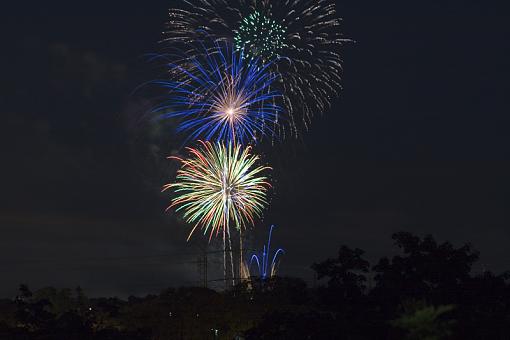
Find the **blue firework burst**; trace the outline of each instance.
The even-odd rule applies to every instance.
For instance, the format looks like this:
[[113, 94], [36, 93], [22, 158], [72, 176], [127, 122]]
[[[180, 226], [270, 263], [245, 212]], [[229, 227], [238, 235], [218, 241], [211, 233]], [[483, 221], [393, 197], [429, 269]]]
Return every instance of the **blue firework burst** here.
[[254, 142], [261, 139], [265, 136], [274, 136], [274, 127], [280, 118], [282, 110], [276, 103], [281, 94], [273, 90], [271, 86], [277, 78], [277, 74], [269, 71], [270, 63], [264, 64], [253, 58], [243, 58], [243, 51], [236, 51], [231, 45], [215, 43], [212, 48], [206, 48], [203, 44], [198, 47], [203, 49], [204, 53], [181, 59], [180, 62], [168, 64], [170, 79], [156, 82], [169, 92], [163, 103], [154, 110], [161, 114], [161, 118], [181, 118], [177, 131], [188, 133], [188, 139], [218, 140], [240, 142]]
[[253, 254], [250, 260], [249, 267], [250, 269], [254, 263], [257, 264], [258, 273], [260, 278], [265, 280], [265, 279], [274, 277], [276, 274], [278, 262], [277, 261], [278, 255], [284, 253], [284, 250], [282, 248], [278, 248], [273, 255], [271, 262], [270, 263], [270, 250], [272, 233], [274, 226], [273, 224], [270, 229], [267, 245], [264, 246], [261, 255]]

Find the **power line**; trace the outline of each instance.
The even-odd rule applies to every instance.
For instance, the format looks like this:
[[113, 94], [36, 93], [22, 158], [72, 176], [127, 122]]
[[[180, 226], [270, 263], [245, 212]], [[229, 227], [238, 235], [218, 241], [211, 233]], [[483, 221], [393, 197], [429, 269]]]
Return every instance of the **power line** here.
[[163, 254], [145, 255], [122, 256], [120, 257], [98, 257], [76, 258], [75, 259], [65, 258], [65, 261], [61, 261], [60, 259], [49, 259], [39, 260], [41, 259], [33, 260], [32, 259], [17, 261], [0, 261], [0, 266], [7, 265], [19, 265], [42, 264], [48, 263], [51, 264], [76, 264], [77, 262], [88, 263], [86, 262], [102, 261], [100, 262], [109, 261], [126, 260], [167, 258], [183, 256], [194, 256], [206, 254], [207, 255], [212, 254], [216, 254], [226, 252], [231, 252], [235, 253], [239, 251], [233, 250], [212, 250], [214, 251], [196, 252], [184, 252]]

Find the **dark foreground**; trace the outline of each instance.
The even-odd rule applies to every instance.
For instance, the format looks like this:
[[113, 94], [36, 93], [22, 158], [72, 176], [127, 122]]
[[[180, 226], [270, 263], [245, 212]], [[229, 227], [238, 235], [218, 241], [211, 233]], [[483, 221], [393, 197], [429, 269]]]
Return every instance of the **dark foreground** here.
[[153, 340], [166, 339], [433, 339], [510, 339], [510, 296], [509, 273], [498, 275], [489, 272], [473, 274], [471, 270], [479, 255], [469, 244], [456, 249], [449, 242], [438, 244], [430, 236], [422, 239], [407, 233], [398, 233], [392, 236], [401, 254], [392, 258], [382, 258], [373, 267], [364, 259], [362, 250], [342, 247], [336, 257], [313, 265], [321, 285], [316, 288], [307, 287], [302, 280], [294, 278], [275, 278], [264, 281], [243, 282], [227, 292], [218, 292], [204, 288], [184, 288], [163, 290], [159, 295], [150, 295], [142, 298], [130, 297], [127, 301], [116, 298], [87, 298], [82, 290], [46, 288], [33, 292], [21, 284], [18, 296], [9, 300], [0, 300], [0, 339], [70, 340], [93, 339]]

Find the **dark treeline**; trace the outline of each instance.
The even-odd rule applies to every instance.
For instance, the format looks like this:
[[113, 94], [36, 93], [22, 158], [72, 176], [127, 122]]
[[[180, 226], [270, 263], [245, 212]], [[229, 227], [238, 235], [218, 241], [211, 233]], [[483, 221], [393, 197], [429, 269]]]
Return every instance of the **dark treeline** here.
[[426, 339], [510, 339], [510, 296], [509, 273], [498, 275], [488, 272], [472, 274], [472, 266], [480, 256], [469, 244], [458, 248], [447, 242], [438, 244], [431, 236], [422, 238], [406, 233], [396, 233], [392, 237], [401, 253], [391, 258], [381, 258], [374, 266], [364, 259], [364, 251], [343, 246], [335, 257], [313, 265], [320, 283], [317, 288], [310, 288], [299, 278], [275, 278], [265, 281], [244, 282], [225, 292], [193, 287], [163, 290], [159, 295], [149, 295], [143, 298], [131, 297], [127, 300], [115, 298], [88, 298], [80, 288], [74, 290], [46, 288], [33, 292], [25, 285], [21, 285], [18, 296], [10, 300], [0, 300], [0, 339], [128, 339], [152, 340], [161, 339]]

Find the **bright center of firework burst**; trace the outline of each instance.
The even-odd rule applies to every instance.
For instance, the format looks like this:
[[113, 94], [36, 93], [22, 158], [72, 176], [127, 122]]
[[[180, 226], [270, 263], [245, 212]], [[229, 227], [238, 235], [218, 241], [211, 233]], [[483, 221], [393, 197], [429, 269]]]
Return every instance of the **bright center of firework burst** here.
[[222, 231], [228, 230], [230, 226], [240, 229], [254, 224], [254, 217], [262, 217], [262, 212], [267, 204], [266, 194], [270, 184], [262, 173], [271, 168], [256, 165], [259, 158], [251, 153], [251, 147], [243, 148], [238, 144], [229, 143], [228, 145], [218, 143], [200, 142], [203, 146], [197, 149], [189, 148], [191, 157], [184, 159], [180, 159], [183, 164], [177, 175], [175, 183], [164, 185], [163, 190], [172, 188], [177, 194], [170, 207], [176, 207], [176, 211], [183, 211], [186, 222], [194, 224], [190, 236], [197, 227], [203, 227], [205, 232], [210, 229], [210, 238]]
[[228, 179], [228, 171], [225, 167], [223, 170], [222, 179], [222, 192], [223, 196], [224, 204], [228, 204], [231, 200], [232, 196], [232, 191], [233, 191]]
[[235, 112], [236, 111], [232, 108], [228, 108], [226, 111], [227, 115], [232, 118], [234, 116]]
[[241, 121], [243, 119], [243, 115], [245, 112], [245, 110], [241, 108], [232, 106], [227, 106], [224, 108], [221, 107], [217, 109], [215, 114], [219, 120], [225, 120], [229, 122], [229, 123], [233, 125], [237, 122]]
[[259, 58], [266, 60], [278, 57], [282, 49], [286, 46], [285, 39], [285, 35], [286, 31], [284, 27], [277, 23], [272, 19], [267, 17], [256, 11], [243, 20], [234, 38], [234, 42], [236, 50], [241, 51], [248, 57], [253, 58]]
[[230, 84], [224, 87], [222, 96], [216, 100], [213, 106], [213, 113], [215, 117], [218, 121], [228, 121], [232, 126], [240, 122], [245, 118], [247, 111], [247, 98], [243, 94], [243, 92], [236, 89]]

